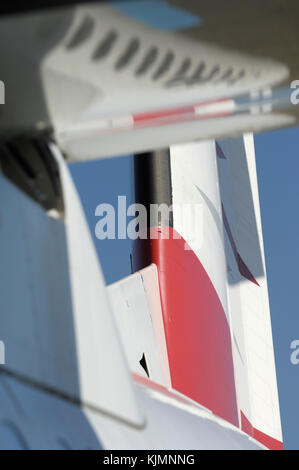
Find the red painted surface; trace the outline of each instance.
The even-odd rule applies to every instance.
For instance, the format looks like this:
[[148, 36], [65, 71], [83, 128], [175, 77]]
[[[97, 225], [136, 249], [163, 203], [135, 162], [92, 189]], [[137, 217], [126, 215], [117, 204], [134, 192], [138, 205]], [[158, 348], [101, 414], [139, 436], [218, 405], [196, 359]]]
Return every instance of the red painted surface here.
[[246, 433], [251, 436], [253, 436], [253, 428], [250, 422], [242, 411], [240, 412], [241, 416], [241, 429]]
[[134, 123], [134, 128], [138, 128], [171, 124], [175, 122], [183, 122], [191, 120], [198, 120], [221, 117], [224, 117], [232, 115], [232, 111], [216, 111], [212, 109], [207, 111], [205, 114], [199, 114], [198, 111], [201, 107], [205, 108], [209, 105], [216, 105], [224, 102], [231, 103], [232, 99], [221, 99], [214, 101], [210, 101], [182, 107], [165, 109], [132, 115]]
[[[184, 239], [180, 238], [173, 228], [166, 227], [152, 228], [151, 247], [151, 258], [158, 268], [163, 316], [171, 379], [173, 388], [213, 411], [217, 415], [238, 426], [238, 419], [230, 332], [225, 313], [216, 291], [211, 281], [199, 260], [192, 250], [185, 250], [186, 243]], [[169, 239], [165, 235], [169, 229]], [[155, 232], [157, 239], [152, 238]]]
[[241, 426], [242, 430], [264, 445], [266, 447], [271, 450], [283, 450], [283, 442], [280, 441], [260, 431], [252, 426], [250, 422], [241, 410]]
[[254, 428], [253, 429], [253, 436], [256, 440], [260, 442], [266, 447], [271, 450], [283, 450], [283, 444], [281, 441], [277, 440], [266, 434]]
[[194, 113], [193, 106], [184, 106], [186, 107], [177, 108], [173, 108], [162, 110], [133, 115], [134, 121], [135, 122], [137, 123], [141, 121], [148, 121], [152, 120], [159, 119], [166, 117], [181, 115], [189, 115], [187, 114], [193, 115]]

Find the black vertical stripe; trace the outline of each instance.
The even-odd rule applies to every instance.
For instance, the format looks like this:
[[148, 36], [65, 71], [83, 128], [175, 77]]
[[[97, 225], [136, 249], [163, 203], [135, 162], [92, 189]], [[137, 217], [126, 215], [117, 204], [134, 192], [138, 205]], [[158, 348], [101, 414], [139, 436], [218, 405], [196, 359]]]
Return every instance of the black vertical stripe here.
[[158, 49], [155, 47], [153, 47], [148, 50], [148, 51], [139, 67], [137, 69], [135, 73], [135, 75], [139, 76], [145, 74], [155, 61], [158, 55]]
[[173, 78], [172, 78], [166, 82], [166, 86], [173, 86], [178, 84], [182, 82], [186, 78], [186, 74], [188, 71], [191, 65], [191, 60], [188, 58], [186, 58], [182, 63], [176, 73]]
[[69, 41], [66, 45], [67, 50], [68, 49], [72, 49], [77, 47], [89, 38], [93, 31], [94, 27], [94, 20], [89, 16], [85, 16], [77, 29]]
[[162, 77], [169, 69], [174, 60], [174, 56], [173, 52], [167, 52], [161, 63], [154, 74], [152, 78], [154, 79], [152, 80], [156, 80]]
[[100, 60], [106, 57], [110, 52], [117, 39], [118, 36], [116, 32], [112, 30], [108, 32], [108, 33], [95, 49], [92, 56], [92, 60]]
[[129, 41], [129, 42], [124, 52], [120, 57], [117, 62], [116, 61], [115, 68], [116, 70], [120, 70], [127, 66], [133, 58], [134, 56], [137, 52], [140, 46], [140, 42], [138, 38], [134, 38]]

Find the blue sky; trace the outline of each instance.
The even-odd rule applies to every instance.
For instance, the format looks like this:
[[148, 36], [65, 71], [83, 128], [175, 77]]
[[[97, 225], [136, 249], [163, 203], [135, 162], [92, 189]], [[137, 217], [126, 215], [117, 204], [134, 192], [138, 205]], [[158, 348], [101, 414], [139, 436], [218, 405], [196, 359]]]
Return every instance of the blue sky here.
[[[104, 202], [110, 204], [116, 208], [118, 196], [127, 196], [127, 206], [134, 202], [133, 183], [133, 156], [123, 156], [121, 157], [104, 159], [85, 163], [78, 163], [70, 165], [72, 175], [80, 194], [82, 202], [89, 225], [101, 263], [106, 282], [109, 284], [129, 275], [131, 271], [130, 254], [133, 248], [132, 241], [128, 238], [124, 240], [98, 240], [95, 236], [95, 227], [96, 223], [100, 218], [95, 216], [95, 210], [98, 205]], [[117, 233], [117, 216], [116, 218], [116, 235]]]
[[[299, 448], [299, 434], [298, 430], [299, 414], [298, 396], [299, 386], [299, 365], [292, 365], [290, 359], [290, 343], [295, 339], [299, 339], [299, 310], [298, 305], [299, 283], [298, 275], [299, 257], [298, 241], [299, 237], [299, 152], [298, 148], [299, 136], [299, 127], [272, 132], [264, 133], [255, 136], [256, 155], [265, 250], [269, 290], [273, 333], [284, 440], [286, 448]], [[134, 201], [132, 178], [132, 156], [126, 156], [117, 158], [71, 165], [73, 176], [80, 193], [91, 231], [94, 236], [94, 228], [97, 220], [94, 214], [96, 206], [104, 201], [116, 206], [118, 195], [127, 195], [127, 205]], [[131, 273], [130, 258], [133, 243], [129, 240], [109, 240], [99, 241], [94, 237], [95, 243], [107, 283], [113, 282]], [[159, 18], [159, 27], [170, 29], [191, 26], [202, 20], [178, 10], [169, 11], [162, 1], [157, 15], [157, 0], [147, 0], [145, 9], [136, 8], [139, 2], [119, 2], [118, 8], [135, 16], [152, 24]], [[150, 6], [155, 1], [154, 13]]]
[[259, 185], [260, 200], [269, 291], [274, 344], [283, 431], [286, 447], [299, 449], [299, 434], [298, 430], [299, 414], [298, 398], [299, 394], [299, 365], [293, 365], [290, 360], [290, 343], [295, 339], [299, 339], [299, 306], [298, 302], [299, 286], [298, 266], [299, 266], [299, 153], [298, 145], [299, 139], [299, 127], [264, 133], [255, 136], [256, 159]]

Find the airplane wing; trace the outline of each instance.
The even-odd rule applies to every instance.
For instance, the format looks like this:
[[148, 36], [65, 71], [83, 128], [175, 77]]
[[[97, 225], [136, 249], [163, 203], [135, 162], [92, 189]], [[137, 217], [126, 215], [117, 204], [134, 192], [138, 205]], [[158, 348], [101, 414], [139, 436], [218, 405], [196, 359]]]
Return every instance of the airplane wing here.
[[281, 113], [268, 115], [271, 105], [259, 106], [253, 96], [260, 93], [269, 100], [271, 88], [286, 79], [289, 67], [271, 60], [253, 57], [175, 33], [156, 29], [145, 25], [121, 13], [111, 6], [90, 4], [14, 16], [1, 16], [0, 49], [2, 59], [1, 78], [5, 85], [6, 104], [1, 110], [0, 121], [2, 132], [16, 133], [37, 132], [52, 132], [60, 147], [70, 161], [103, 157], [129, 152], [138, 152], [176, 143], [215, 136], [234, 135], [246, 130], [257, 130], [292, 124], [292, 117]]

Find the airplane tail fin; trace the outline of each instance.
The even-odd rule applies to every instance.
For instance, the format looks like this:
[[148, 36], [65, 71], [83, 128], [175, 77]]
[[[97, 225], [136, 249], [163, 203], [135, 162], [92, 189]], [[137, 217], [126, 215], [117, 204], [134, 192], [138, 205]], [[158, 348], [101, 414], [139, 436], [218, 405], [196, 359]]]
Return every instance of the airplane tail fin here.
[[196, 401], [217, 415], [234, 424], [269, 448], [282, 449], [282, 438], [269, 305], [253, 140], [253, 136], [248, 134], [242, 137], [220, 141], [206, 141], [173, 146], [166, 150], [136, 156], [137, 200], [150, 208], [153, 203], [157, 206], [158, 218], [149, 217], [151, 240], [142, 242], [140, 248], [143, 257], [139, 267], [153, 263], [157, 266], [170, 379], [172, 387]]

